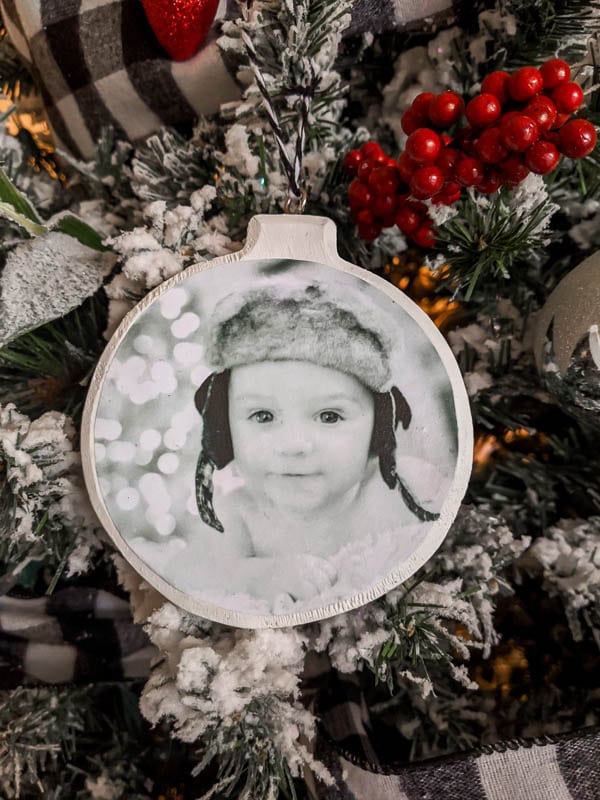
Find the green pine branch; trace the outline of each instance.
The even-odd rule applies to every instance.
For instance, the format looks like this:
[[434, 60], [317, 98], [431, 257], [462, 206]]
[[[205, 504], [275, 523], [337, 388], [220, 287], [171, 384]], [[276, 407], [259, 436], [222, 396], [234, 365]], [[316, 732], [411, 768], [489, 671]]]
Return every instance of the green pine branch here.
[[478, 200], [470, 196], [461, 201], [458, 215], [439, 227], [436, 236], [436, 252], [446, 260], [449, 266], [448, 282], [456, 289], [463, 291], [465, 300], [470, 300], [477, 286], [495, 295], [498, 291], [498, 285], [509, 280], [519, 280], [519, 271], [526, 272], [526, 264], [534, 259], [536, 252], [543, 252], [548, 236], [545, 223], [556, 210], [548, 201], [543, 201], [526, 213], [515, 213], [515, 208], [510, 205], [508, 192], [501, 190], [490, 199]]
[[[518, 375], [510, 374], [496, 380], [492, 388], [480, 393], [472, 407], [475, 423], [481, 434], [495, 436], [498, 447], [484, 468], [473, 474], [467, 494], [467, 501], [488, 507], [493, 513], [502, 513], [520, 533], [539, 534], [562, 517], [586, 517], [600, 514], [600, 475], [597, 468], [598, 437], [568, 418], [556, 407], [540, 400], [534, 402], [531, 398], [539, 394], [541, 388], [531, 365], [528, 370]], [[506, 441], [506, 433], [525, 430], [529, 435]]]
[[597, 22], [600, 3], [596, 0], [528, 0], [504, 0], [500, 4], [500, 9], [515, 16], [517, 32], [505, 42], [506, 50], [504, 66], [510, 69], [525, 65], [537, 65], [547, 59], [558, 55], [572, 64], [579, 62], [586, 53], [587, 39], [598, 32]]
[[66, 763], [76, 750], [78, 736], [85, 730], [82, 706], [84, 691], [53, 690], [44, 688], [32, 689], [21, 687], [9, 692], [3, 692], [0, 715], [2, 721], [0, 739], [0, 786], [4, 785], [5, 798], [20, 798], [33, 797], [36, 791], [40, 797], [45, 795], [45, 775], [55, 773]]
[[217, 124], [201, 121], [191, 138], [186, 138], [172, 129], [163, 129], [148, 138], [144, 145], [136, 150], [132, 166], [132, 188], [135, 195], [144, 201], [165, 200], [169, 206], [180, 204], [188, 204], [191, 194], [207, 184], [214, 184], [216, 179], [214, 150], [224, 149], [224, 139], [222, 130]]
[[32, 800], [42, 797], [48, 800], [61, 800], [68, 798], [87, 800], [92, 797], [125, 797], [129, 800], [150, 800], [152, 782], [140, 767], [149, 744], [147, 729], [139, 713], [137, 692], [127, 683], [77, 686], [20, 687], [0, 693], [0, 789], [5, 800]]
[[0, 405], [13, 401], [22, 413], [35, 417], [48, 410], [56, 410], [67, 414], [77, 420], [81, 413], [89, 381], [99, 356], [106, 343], [102, 336], [107, 324], [107, 300], [102, 291], [87, 300], [78, 308], [67, 314], [17, 338], [0, 350]]

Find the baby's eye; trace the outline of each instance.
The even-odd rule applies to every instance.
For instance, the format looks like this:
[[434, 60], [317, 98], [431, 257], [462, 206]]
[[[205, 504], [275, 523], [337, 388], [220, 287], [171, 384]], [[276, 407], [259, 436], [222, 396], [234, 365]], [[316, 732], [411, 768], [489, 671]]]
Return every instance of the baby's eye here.
[[339, 413], [330, 410], [326, 410], [319, 413], [319, 418], [320, 422], [327, 424], [334, 424], [343, 419], [343, 418]]
[[257, 422], [262, 424], [271, 422], [275, 419], [273, 413], [267, 410], [259, 410], [250, 415], [249, 419]]

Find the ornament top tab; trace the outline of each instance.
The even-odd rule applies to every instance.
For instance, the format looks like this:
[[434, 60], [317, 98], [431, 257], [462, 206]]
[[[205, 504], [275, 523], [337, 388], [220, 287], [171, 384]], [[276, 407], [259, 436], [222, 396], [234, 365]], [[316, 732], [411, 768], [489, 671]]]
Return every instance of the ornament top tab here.
[[251, 220], [246, 246], [241, 252], [191, 267], [148, 294], [126, 317], [100, 359], [85, 406], [82, 435], [84, 474], [94, 508], [116, 546], [139, 574], [165, 597], [186, 610], [217, 622], [248, 628], [290, 626], [330, 617], [363, 605], [398, 586], [424, 564], [440, 546], [458, 510], [469, 480], [472, 452], [472, 429], [467, 396], [456, 361], [441, 334], [421, 309], [387, 281], [338, 257], [334, 222], [321, 217], [259, 215]]

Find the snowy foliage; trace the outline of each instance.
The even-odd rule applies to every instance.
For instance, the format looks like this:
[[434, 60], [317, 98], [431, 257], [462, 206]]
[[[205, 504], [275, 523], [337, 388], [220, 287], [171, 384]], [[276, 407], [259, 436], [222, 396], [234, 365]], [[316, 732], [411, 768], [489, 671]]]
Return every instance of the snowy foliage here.
[[[502, 572], [516, 560], [529, 544], [529, 539], [516, 540], [503, 521], [475, 508], [463, 507], [440, 551], [410, 580], [381, 599], [355, 611], [321, 622], [319, 635], [314, 643], [315, 650], [327, 650], [335, 669], [348, 673], [367, 665], [381, 680], [385, 680], [393, 691], [396, 680], [409, 679], [427, 696], [435, 689], [427, 674], [433, 662], [446, 661], [454, 679], [469, 688], [474, 687], [461, 661], [468, 661], [471, 649], [482, 649], [487, 656], [498, 639], [493, 619], [495, 599], [501, 590], [510, 591]], [[458, 655], [459, 663], [452, 663]]]
[[200, 744], [204, 756], [196, 768], [199, 773], [218, 753], [222, 758], [219, 785], [222, 789], [238, 787], [237, 797], [258, 800], [276, 798], [279, 785], [309, 766], [324, 780], [330, 780], [327, 771], [312, 758], [305, 743], [315, 736], [315, 717], [299, 704], [299, 676], [303, 663], [307, 640], [296, 629], [248, 631], [207, 624], [167, 604], [152, 615], [148, 626], [149, 636], [164, 656], [155, 667], [144, 691], [141, 704], [142, 712], [154, 724], [166, 719], [172, 724], [175, 734], [184, 741]]
[[480, 392], [493, 386], [494, 378], [510, 366], [525, 360], [531, 367], [531, 354], [524, 348], [521, 329], [523, 324], [518, 311], [509, 300], [498, 300], [492, 314], [488, 313], [480, 313], [476, 320], [467, 325], [448, 332], [448, 341], [462, 368], [463, 376], [469, 395], [476, 397]]
[[[302, 183], [309, 195], [319, 197], [330, 166], [336, 161], [341, 148], [350, 141], [350, 133], [339, 124], [345, 104], [342, 80], [335, 66], [343, 31], [349, 24], [352, 3], [346, 0], [333, 6], [325, 2], [303, 3], [291, 1], [278, 5], [268, 2], [253, 3], [246, 19], [225, 23], [219, 45], [226, 51], [231, 49], [247, 60], [241, 32], [247, 33], [256, 48], [260, 71], [278, 116], [285, 142], [288, 158], [292, 162], [298, 129], [300, 97], [303, 91], [311, 94], [307, 145], [303, 159]], [[272, 134], [263, 106], [263, 99], [255, 80], [250, 79], [253, 68], [249, 63], [245, 68], [249, 85], [239, 103], [229, 105], [228, 112], [238, 122], [229, 129], [222, 158], [221, 179], [222, 191], [232, 198], [251, 189], [255, 197], [255, 210], [281, 210], [288, 196], [288, 183], [279, 158], [272, 158], [274, 147], [264, 148], [265, 139], [271, 140]]]
[[493, 615], [498, 593], [512, 593], [511, 583], [506, 573], [518, 560], [530, 543], [530, 537], [516, 538], [513, 532], [502, 519], [489, 513], [487, 509], [470, 506], [464, 506], [459, 513], [452, 528], [442, 546], [432, 560], [433, 564], [442, 575], [460, 577], [466, 589], [470, 590], [469, 599], [478, 620], [474, 629], [483, 646], [484, 657], [488, 657], [492, 646], [498, 642]]
[[69, 735], [82, 728], [81, 713], [66, 693], [46, 688], [27, 689], [20, 687], [12, 691], [2, 693], [0, 708], [2, 719], [2, 746], [0, 750], [0, 784], [2, 796], [10, 800], [17, 800], [23, 796], [41, 796], [45, 793], [40, 774], [52, 766], [63, 764], [65, 740], [64, 730], [70, 728]]
[[546, 535], [535, 540], [522, 562], [522, 569], [533, 574], [542, 574], [545, 589], [552, 596], [558, 596], [563, 603], [570, 628], [576, 641], [582, 640], [585, 628], [590, 629], [600, 648], [600, 517], [591, 517], [587, 520], [575, 519], [562, 520], [547, 531]]
[[31, 560], [49, 559], [56, 564], [66, 562], [68, 575], [85, 572], [90, 565], [90, 556], [100, 547], [99, 526], [83, 487], [78, 453], [73, 450], [74, 429], [68, 417], [55, 412], [47, 412], [33, 422], [10, 404], [0, 408], [0, 500], [2, 513], [0, 521], [2, 567], [6, 573], [21, 568]]

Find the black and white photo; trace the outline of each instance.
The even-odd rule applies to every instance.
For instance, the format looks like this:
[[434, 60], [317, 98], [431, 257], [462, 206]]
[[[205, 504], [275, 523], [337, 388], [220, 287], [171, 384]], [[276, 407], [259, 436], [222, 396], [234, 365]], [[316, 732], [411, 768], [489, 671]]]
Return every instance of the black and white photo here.
[[421, 326], [385, 293], [353, 275], [327, 266], [305, 261], [266, 259], [223, 265], [194, 274], [164, 290], [129, 327], [107, 369], [94, 420], [95, 461], [99, 490], [110, 519], [133, 553], [169, 587], [202, 604], [243, 615], [265, 616], [315, 612], [358, 596], [381, 593], [392, 575], [407, 577], [421, 562], [453, 481], [459, 448], [453, 393], [443, 360]]

